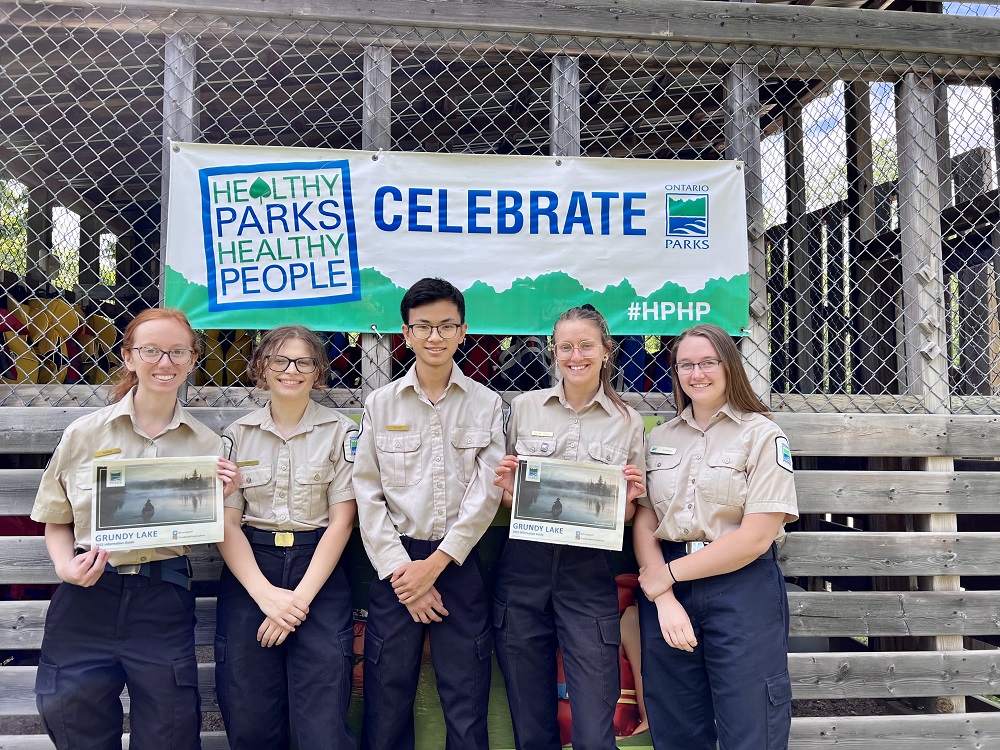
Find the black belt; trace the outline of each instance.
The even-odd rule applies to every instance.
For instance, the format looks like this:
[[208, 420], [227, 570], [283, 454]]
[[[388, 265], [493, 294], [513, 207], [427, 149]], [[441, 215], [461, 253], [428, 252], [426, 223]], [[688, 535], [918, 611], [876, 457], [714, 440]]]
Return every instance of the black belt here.
[[325, 529], [317, 529], [305, 531], [278, 531], [264, 530], [245, 524], [242, 528], [248, 540], [252, 544], [267, 546], [286, 547], [310, 545], [314, 546], [319, 543]]
[[115, 566], [108, 562], [105, 567], [105, 572], [123, 576], [132, 575], [137, 575], [148, 578], [153, 583], [167, 582], [189, 590], [191, 589], [192, 570], [190, 560], [186, 555], [167, 559], [138, 564], [128, 564]]

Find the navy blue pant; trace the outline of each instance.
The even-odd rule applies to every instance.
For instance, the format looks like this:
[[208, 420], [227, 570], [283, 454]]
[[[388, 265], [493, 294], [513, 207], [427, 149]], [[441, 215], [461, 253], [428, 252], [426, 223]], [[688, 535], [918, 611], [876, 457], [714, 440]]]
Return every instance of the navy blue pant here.
[[[363, 750], [413, 750], [415, 741], [413, 709], [425, 636], [429, 635], [432, 661], [446, 726], [446, 749], [451, 750], [488, 749], [487, 713], [491, 672], [492, 635], [488, 617], [488, 601], [476, 551], [472, 550], [462, 566], [450, 563], [434, 584], [449, 614], [440, 621], [426, 625], [413, 620], [405, 606], [399, 602], [388, 579], [372, 581], [365, 638]], [[416, 540], [402, 537], [403, 544], [412, 560], [425, 559], [437, 548], [439, 541]]]
[[505, 678], [517, 749], [522, 750], [555, 750], [561, 747], [557, 717], [557, 649], [561, 647], [572, 716], [572, 739], [574, 750], [611, 750], [615, 749], [614, 714], [620, 691], [619, 647], [621, 642], [617, 587], [604, 551], [508, 539], [501, 558], [495, 595], [494, 610], [498, 661]]
[[190, 750], [200, 748], [201, 711], [194, 637], [195, 609], [192, 592], [168, 582], [151, 582], [149, 577], [105, 572], [94, 586], [85, 588], [64, 582], [56, 590], [48, 610], [35, 687], [38, 707], [45, 730], [58, 750], [121, 750], [123, 710], [119, 695], [127, 684], [130, 698], [131, 747], [146, 750]]
[[[352, 750], [356, 747], [355, 738], [346, 723], [352, 680], [353, 632], [350, 591], [343, 565], [339, 563], [310, 605], [306, 619], [280, 645], [264, 648], [255, 637], [265, 615], [227, 567], [223, 571], [219, 586], [215, 656], [216, 662], [216, 691], [230, 746], [234, 750], [287, 750], [290, 741], [297, 750], [327, 749]], [[262, 573], [272, 585], [292, 590], [303, 578], [317, 545], [313, 544], [280, 547], [252, 544], [253, 554]]]
[[[717, 739], [721, 750], [786, 750], [791, 720], [791, 690], [787, 657], [788, 631], [788, 606], [784, 583], [772, 545], [771, 553], [732, 573], [674, 585], [674, 593], [690, 617], [698, 644], [692, 654], [667, 646], [657, 620], [656, 606], [643, 596], [639, 597], [644, 698], [654, 746], [659, 750], [715, 750]], [[666, 560], [684, 556], [683, 546], [666, 541], [661, 545]]]

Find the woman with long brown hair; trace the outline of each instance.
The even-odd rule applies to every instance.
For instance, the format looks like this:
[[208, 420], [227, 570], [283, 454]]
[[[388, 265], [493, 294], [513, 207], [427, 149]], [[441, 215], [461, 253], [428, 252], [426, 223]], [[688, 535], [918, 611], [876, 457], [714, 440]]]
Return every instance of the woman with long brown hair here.
[[788, 604], [774, 543], [783, 537], [783, 524], [798, 518], [790, 450], [786, 438], [752, 388], [733, 340], [718, 326], [701, 324], [687, 330], [674, 341], [671, 357], [677, 417], [653, 429], [647, 439], [646, 461], [648, 496], [641, 500], [633, 522], [633, 540], [644, 597], [639, 598], [644, 698], [654, 746], [659, 750], [716, 750], [759, 750], [783, 750], [787, 747], [791, 716], [791, 690], [787, 664]]

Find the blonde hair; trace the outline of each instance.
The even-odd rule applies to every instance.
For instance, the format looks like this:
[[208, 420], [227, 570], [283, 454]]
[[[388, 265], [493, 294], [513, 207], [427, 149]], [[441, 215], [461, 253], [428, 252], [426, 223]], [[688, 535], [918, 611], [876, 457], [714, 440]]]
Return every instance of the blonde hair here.
[[168, 320], [176, 322], [186, 328], [191, 338], [195, 362], [202, 352], [201, 347], [197, 336], [185, 315], [178, 310], [163, 308], [151, 308], [142, 311], [134, 317], [125, 329], [121, 346], [122, 363], [115, 376], [109, 397], [109, 403], [119, 402], [138, 382], [138, 378], [135, 372], [128, 369], [125, 363], [125, 353], [131, 351], [135, 344], [136, 329], [145, 322], [160, 320]]
[[611, 374], [612, 358], [615, 352], [615, 343], [610, 334], [607, 322], [603, 315], [590, 304], [585, 304], [578, 307], [571, 308], [563, 313], [557, 320], [553, 328], [553, 343], [555, 339], [555, 332], [561, 322], [573, 320], [582, 320], [593, 324], [599, 330], [603, 345], [611, 352], [607, 360], [602, 362], [600, 376], [601, 386], [605, 394], [614, 404], [623, 417], [629, 419], [628, 405], [615, 390], [611, 382]]

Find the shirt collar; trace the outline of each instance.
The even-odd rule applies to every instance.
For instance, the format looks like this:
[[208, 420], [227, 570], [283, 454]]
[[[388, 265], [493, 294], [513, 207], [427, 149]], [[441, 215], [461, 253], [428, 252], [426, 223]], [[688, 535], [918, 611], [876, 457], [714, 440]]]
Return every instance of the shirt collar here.
[[[397, 382], [397, 394], [401, 393], [409, 387], [419, 396], [425, 398], [417, 377], [416, 370], [416, 363], [414, 363], [406, 373]], [[466, 392], [470, 391], [470, 385], [471, 379], [464, 375], [458, 365], [453, 362], [450, 376], [443, 393], [442, 398], [446, 396], [452, 386], [456, 386]]]
[[[297, 430], [294, 434], [311, 431], [315, 426], [333, 421], [337, 418], [335, 414], [323, 408], [314, 400], [310, 399], [300, 420], [298, 425], [308, 425], [305, 429]], [[239, 423], [247, 425], [258, 425], [261, 429], [269, 431], [284, 438], [274, 423], [269, 406], [254, 411], [238, 420]]]
[[[719, 420], [720, 415], [725, 416], [737, 424], [741, 424], [745, 421], [744, 412], [734, 407], [727, 401], [710, 420], [710, 426]], [[693, 415], [693, 406], [689, 402], [682, 412], [680, 416], [684, 421], [700, 430], [701, 429], [698, 425]]]
[[[580, 411], [581, 413], [589, 410], [593, 404], [599, 404], [609, 415], [612, 414], [615, 407], [605, 392], [602, 383], [594, 397]], [[549, 394], [545, 399], [545, 403], [555, 398], [566, 408], [572, 409], [566, 398], [564, 386], [564, 382], [561, 378], [550, 390]]]
[[[127, 417], [135, 430], [139, 430], [136, 420], [136, 416], [134, 404], [135, 386], [119, 401], [114, 404], [105, 421], [108, 425], [112, 422], [123, 417]], [[194, 430], [194, 419], [181, 405], [179, 401], [175, 401], [174, 411], [169, 424], [165, 427], [164, 432], [174, 429], [183, 424]]]

